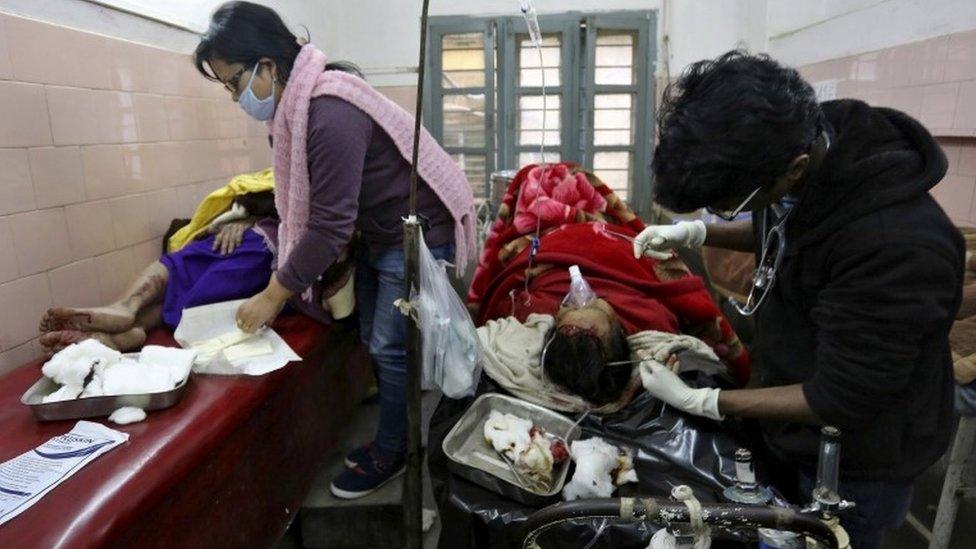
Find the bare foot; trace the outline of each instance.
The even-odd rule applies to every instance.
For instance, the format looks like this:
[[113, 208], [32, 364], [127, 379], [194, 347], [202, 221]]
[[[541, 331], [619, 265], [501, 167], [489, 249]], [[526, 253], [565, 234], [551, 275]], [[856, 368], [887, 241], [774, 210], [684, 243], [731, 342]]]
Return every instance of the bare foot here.
[[39, 330], [43, 333], [68, 330], [69, 331], [84, 331], [117, 333], [124, 332], [132, 328], [135, 322], [135, 315], [129, 310], [120, 306], [108, 306], [88, 309], [54, 308], [49, 309], [39, 324]]
[[75, 330], [64, 330], [47, 332], [38, 339], [48, 357], [72, 344], [88, 339], [94, 339], [111, 348], [123, 352], [139, 350], [145, 342], [146, 338], [145, 330], [139, 327], [134, 327], [124, 332], [118, 333], [90, 332]]

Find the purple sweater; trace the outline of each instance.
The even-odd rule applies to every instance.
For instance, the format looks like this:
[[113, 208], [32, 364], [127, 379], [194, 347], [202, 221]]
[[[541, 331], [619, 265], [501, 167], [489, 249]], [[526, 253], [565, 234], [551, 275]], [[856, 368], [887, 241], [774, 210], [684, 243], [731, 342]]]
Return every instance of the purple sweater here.
[[[297, 244], [285, 265], [279, 265], [277, 279], [292, 292], [301, 293], [314, 282], [337, 258], [342, 248], [349, 242], [354, 231], [358, 230], [371, 251], [382, 251], [402, 247], [402, 219], [409, 210], [410, 164], [403, 158], [386, 132], [361, 110], [342, 99], [330, 96], [320, 96], [310, 101], [307, 148], [310, 187], [310, 206], [307, 232]], [[450, 213], [433, 191], [421, 180], [418, 186], [417, 211], [429, 221], [429, 227], [424, 236], [428, 247], [434, 247], [453, 242], [454, 221]]]

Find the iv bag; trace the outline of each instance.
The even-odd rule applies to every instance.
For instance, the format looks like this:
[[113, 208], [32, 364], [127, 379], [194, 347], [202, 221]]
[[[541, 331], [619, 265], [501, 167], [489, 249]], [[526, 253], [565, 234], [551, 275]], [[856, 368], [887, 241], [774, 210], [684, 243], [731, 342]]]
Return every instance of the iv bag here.
[[417, 320], [422, 337], [422, 386], [426, 389], [438, 388], [449, 398], [460, 398], [473, 395], [480, 379], [482, 353], [476, 329], [467, 310], [450, 282], [446, 269], [446, 262], [434, 258], [421, 235], [419, 242], [419, 259], [418, 288], [411, 288], [411, 306], [417, 314]]

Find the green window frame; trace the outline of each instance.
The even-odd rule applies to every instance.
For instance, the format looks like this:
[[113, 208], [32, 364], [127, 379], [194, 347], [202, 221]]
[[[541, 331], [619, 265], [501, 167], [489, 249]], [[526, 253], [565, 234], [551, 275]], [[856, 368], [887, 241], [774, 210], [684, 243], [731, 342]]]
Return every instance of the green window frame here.
[[[607, 182], [622, 192], [637, 212], [648, 213], [651, 194], [650, 160], [653, 152], [656, 50], [656, 11], [622, 11], [591, 14], [578, 13], [546, 14], [538, 16], [546, 48], [541, 69], [535, 49], [526, 50], [527, 29], [521, 17], [486, 17], [440, 16], [430, 18], [428, 60], [424, 121], [431, 133], [466, 170], [477, 198], [489, 196], [490, 174], [496, 170], [515, 169], [523, 162], [538, 160], [539, 108], [547, 108], [546, 157], [578, 162], [606, 176]], [[541, 92], [536, 75], [541, 70], [546, 71], [547, 106], [534, 99]], [[633, 72], [628, 80], [624, 74], [624, 66]], [[558, 51], [558, 66], [551, 64]]]

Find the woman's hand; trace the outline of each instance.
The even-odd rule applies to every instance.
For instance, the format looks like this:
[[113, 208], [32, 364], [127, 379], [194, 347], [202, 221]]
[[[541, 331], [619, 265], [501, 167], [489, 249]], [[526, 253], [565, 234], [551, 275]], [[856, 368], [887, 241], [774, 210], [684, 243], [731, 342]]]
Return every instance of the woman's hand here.
[[244, 232], [252, 226], [254, 222], [248, 221], [236, 221], [220, 225], [216, 232], [212, 249], [214, 251], [219, 251], [221, 255], [228, 255], [241, 245], [244, 236]]
[[268, 287], [249, 299], [241, 305], [237, 312], [236, 318], [238, 327], [244, 332], [252, 333], [263, 327], [271, 324], [281, 311], [292, 293], [279, 283], [276, 276], [272, 274]]

